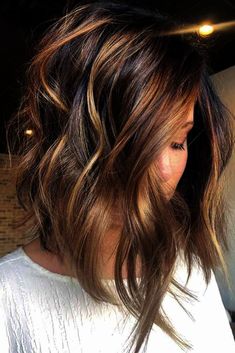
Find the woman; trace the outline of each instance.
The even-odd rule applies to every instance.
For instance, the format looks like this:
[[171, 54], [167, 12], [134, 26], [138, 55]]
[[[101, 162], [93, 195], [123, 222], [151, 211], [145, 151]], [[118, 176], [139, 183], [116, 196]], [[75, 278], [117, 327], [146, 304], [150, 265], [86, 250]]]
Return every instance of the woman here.
[[[15, 149], [21, 158], [17, 170], [17, 194], [20, 205], [27, 211], [24, 222], [32, 220], [32, 224], [27, 226], [32, 234], [32, 241], [0, 259], [1, 305], [3, 352], [125, 352], [144, 352], [171, 352], [192, 351], [197, 353], [208, 352], [234, 351], [235, 345], [213, 272], [221, 264], [225, 274], [224, 252], [227, 248], [224, 205], [221, 191], [224, 172], [233, 148], [231, 116], [217, 96], [211, 82], [203, 48], [196, 34], [183, 34], [176, 22], [161, 14], [114, 2], [98, 2], [79, 6], [54, 24], [45, 35], [28, 70], [28, 85], [18, 115], [8, 127], [15, 139], [15, 124], [20, 125], [19, 146]], [[31, 137], [27, 139], [22, 132], [29, 128], [33, 130]]]

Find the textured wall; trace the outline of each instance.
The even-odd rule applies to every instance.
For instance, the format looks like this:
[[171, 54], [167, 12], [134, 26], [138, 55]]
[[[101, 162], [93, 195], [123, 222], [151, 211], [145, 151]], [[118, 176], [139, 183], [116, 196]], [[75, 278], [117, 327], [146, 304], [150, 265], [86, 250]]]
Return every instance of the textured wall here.
[[[15, 185], [15, 177], [10, 168], [9, 158], [7, 154], [0, 154], [0, 256], [12, 251], [18, 246], [23, 244], [27, 242], [29, 238], [26, 227], [15, 229], [16, 224], [19, 219], [24, 215], [24, 211], [19, 205], [16, 198]], [[13, 157], [12, 161], [13, 167], [17, 162], [17, 158]]]

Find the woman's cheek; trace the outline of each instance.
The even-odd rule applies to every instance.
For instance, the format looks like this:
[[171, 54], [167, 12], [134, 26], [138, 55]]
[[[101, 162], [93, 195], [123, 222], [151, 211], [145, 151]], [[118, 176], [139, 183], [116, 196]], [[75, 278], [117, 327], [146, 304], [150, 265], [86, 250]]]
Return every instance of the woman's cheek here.
[[183, 154], [180, 156], [179, 157], [175, 164], [175, 173], [174, 173], [176, 180], [175, 179], [175, 184], [177, 185], [179, 181], [183, 174], [186, 167], [188, 155], [187, 150], [181, 153]]
[[187, 164], [188, 155], [188, 151], [186, 150], [184, 154], [184, 158], [182, 158], [181, 171], [181, 177], [182, 175], [183, 174]]

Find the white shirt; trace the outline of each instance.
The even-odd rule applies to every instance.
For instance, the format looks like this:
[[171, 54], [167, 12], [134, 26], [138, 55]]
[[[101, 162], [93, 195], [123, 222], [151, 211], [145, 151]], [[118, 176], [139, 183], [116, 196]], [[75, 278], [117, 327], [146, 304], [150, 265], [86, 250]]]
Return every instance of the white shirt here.
[[[19, 247], [14, 251], [0, 258], [0, 353], [122, 353], [128, 346], [127, 338], [136, 322], [135, 318], [125, 310], [111, 304], [103, 303], [99, 305], [84, 291], [77, 280], [68, 276], [53, 273], [36, 263]], [[199, 301], [182, 301], [183, 306], [195, 317], [193, 321], [172, 296], [167, 291], [162, 304], [162, 308], [179, 334], [193, 345], [192, 353], [235, 353], [235, 343], [213, 271], [211, 280], [207, 289], [201, 270], [195, 266], [186, 287], [199, 297]], [[183, 353], [182, 349], [154, 323], [151, 331], [147, 347], [146, 353]], [[186, 283], [187, 274], [186, 267], [180, 259], [175, 272], [174, 278], [182, 284]], [[109, 286], [115, 294], [114, 280], [103, 280], [104, 284]], [[140, 352], [144, 352], [144, 343]]]

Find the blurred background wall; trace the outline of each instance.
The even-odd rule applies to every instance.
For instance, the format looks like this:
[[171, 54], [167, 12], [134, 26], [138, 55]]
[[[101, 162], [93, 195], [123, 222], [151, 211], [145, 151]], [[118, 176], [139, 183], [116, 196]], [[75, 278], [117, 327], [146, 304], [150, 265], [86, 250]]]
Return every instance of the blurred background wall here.
[[[232, 290], [230, 291], [225, 282], [223, 276], [220, 271], [216, 271], [216, 277], [224, 304], [228, 309], [235, 311], [235, 149], [227, 169], [226, 174], [227, 181], [225, 190], [224, 190], [227, 203], [228, 213], [228, 233], [229, 241], [230, 245], [229, 252], [226, 257], [229, 273], [231, 277], [231, 284]], [[228, 107], [235, 117], [235, 66], [232, 67], [217, 73], [211, 76], [213, 82], [216, 88], [217, 92], [225, 105]], [[235, 130], [235, 123], [234, 128]]]

